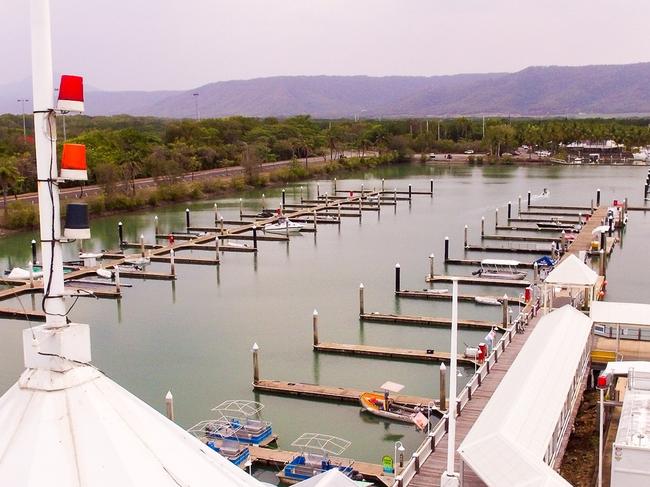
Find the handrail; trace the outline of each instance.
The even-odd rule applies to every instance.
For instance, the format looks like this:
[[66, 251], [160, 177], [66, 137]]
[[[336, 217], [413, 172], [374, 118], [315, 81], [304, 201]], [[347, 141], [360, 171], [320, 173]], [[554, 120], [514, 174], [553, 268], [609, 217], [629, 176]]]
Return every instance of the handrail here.
[[[490, 367], [497, 363], [498, 359], [512, 342], [513, 337], [517, 334], [522, 332], [525, 327], [536, 314], [540, 308], [540, 297], [529, 303], [522, 309], [515, 319], [505, 331], [500, 339], [495, 345], [485, 361], [476, 371], [460, 393], [456, 396], [456, 407], [460, 408], [459, 415], [470, 400], [470, 395], [478, 389], [483, 380], [489, 373]], [[413, 478], [419, 471], [422, 465], [428, 458], [446, 434], [450, 407], [433, 430], [431, 430], [427, 437], [416, 450], [409, 461], [395, 478], [394, 482], [391, 487], [406, 487]]]

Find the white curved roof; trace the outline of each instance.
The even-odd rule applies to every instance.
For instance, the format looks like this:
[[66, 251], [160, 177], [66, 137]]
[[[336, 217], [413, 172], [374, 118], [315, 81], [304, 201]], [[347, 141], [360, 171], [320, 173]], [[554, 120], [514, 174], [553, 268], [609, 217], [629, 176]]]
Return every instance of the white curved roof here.
[[544, 282], [548, 284], [570, 286], [590, 286], [595, 285], [598, 279], [598, 274], [572, 253], [565, 258], [549, 273]]
[[[90, 366], [78, 366], [73, 370], [63, 373], [39, 369], [27, 369], [18, 381], [0, 399], [0, 485], [26, 487], [141, 487], [145, 486], [168, 487], [261, 486], [262, 484], [231, 463], [110, 379]], [[73, 381], [62, 380], [68, 373], [75, 377]], [[53, 390], [42, 390], [45, 384], [53, 385]]]
[[590, 315], [595, 323], [614, 324], [644, 326], [650, 326], [650, 304], [640, 303], [625, 303], [598, 301], [593, 301], [590, 306]]
[[592, 320], [572, 307], [567, 305], [541, 318], [473, 426], [461, 444], [458, 450], [463, 459], [482, 480], [491, 487], [538, 486], [570, 486], [543, 459], [566, 400], [577, 369], [590, 336]]
[[520, 262], [515, 260], [493, 259], [484, 259], [481, 261], [481, 265], [485, 265], [510, 266], [514, 267], [519, 266]]

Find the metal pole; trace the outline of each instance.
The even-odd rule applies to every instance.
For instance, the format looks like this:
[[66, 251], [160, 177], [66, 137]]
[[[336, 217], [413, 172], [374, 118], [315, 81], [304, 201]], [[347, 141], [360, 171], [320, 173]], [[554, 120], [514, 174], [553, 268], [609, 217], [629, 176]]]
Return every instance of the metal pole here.
[[451, 355], [450, 366], [450, 383], [448, 416], [449, 420], [448, 437], [447, 462], [446, 471], [441, 475], [447, 481], [441, 481], [441, 485], [458, 485], [453, 480], [449, 483], [449, 477], [458, 477], [454, 470], [455, 466], [456, 434], [456, 412], [457, 362], [458, 309], [458, 283], [457, 279], [453, 279], [452, 292], [452, 314], [450, 351]]
[[362, 282], [359, 287], [359, 311], [360, 315], [364, 315], [364, 286]]
[[444, 363], [441, 363], [439, 369], [439, 406], [441, 410], [447, 410], [446, 397], [446, 367]]
[[401, 289], [401, 268], [399, 263], [398, 262], [395, 266], [395, 292], [399, 292]]
[[498, 226], [499, 209], [497, 208], [496, 207], [495, 214], [495, 231]]
[[154, 221], [155, 235], [158, 235], [159, 233], [159, 219], [157, 215], [154, 217]]
[[596, 206], [599, 207], [600, 205], [601, 196], [601, 192], [600, 187], [598, 190], [597, 188], [596, 199]]
[[432, 179], [430, 179], [430, 191], [432, 197], [434, 194], [434, 180]]
[[123, 232], [123, 224], [120, 220], [120, 222], [118, 222], [118, 233], [119, 243], [119, 247], [122, 248], [124, 243]]
[[602, 487], [603, 460], [603, 450], [604, 446], [603, 444], [604, 416], [604, 388], [600, 388], [599, 391], [599, 446], [598, 469], [598, 487]]
[[218, 221], [218, 207], [217, 203], [214, 203], [214, 221], [215, 227]]
[[521, 216], [522, 204], [522, 197], [520, 194], [518, 197], [518, 216]]
[[313, 346], [315, 347], [319, 344], [318, 325], [318, 317], [319, 315], [317, 310], [314, 310], [313, 315], [312, 326], [313, 324]]
[[445, 264], [449, 259], [449, 236], [445, 237], [444, 246], [444, 258]]
[[188, 233], [189, 235], [190, 229], [190, 212], [189, 208], [186, 208], [185, 212], [186, 226], [186, 233]]
[[286, 193], [285, 189], [282, 189], [281, 194], [281, 203], [283, 208], [284, 208], [286, 201]]
[[531, 202], [531, 191], [528, 191], [527, 194], [527, 207], [530, 208]]
[[59, 186], [55, 183], [58, 178], [58, 171], [56, 147], [56, 122], [53, 107], [53, 80], [51, 42], [50, 9], [49, 0], [31, 0], [32, 82], [33, 88], [34, 134], [36, 152], [38, 199], [40, 219], [40, 232], [43, 279], [43, 287], [46, 291], [43, 298], [43, 306], [46, 313], [46, 328], [58, 328], [66, 325], [66, 308], [63, 297], [64, 292], [63, 264], [61, 242]]
[[409, 203], [412, 199], [412, 186], [410, 183], [408, 186], [408, 193]]
[[253, 237], [253, 244], [255, 249], [259, 248], [258, 247], [257, 234], [257, 226], [258, 225], [254, 224], [252, 229]]
[[508, 201], [507, 208], [507, 220], [510, 221], [511, 217], [511, 213], [512, 205], [510, 201]]
[[37, 263], [37, 253], [36, 240], [32, 239], [31, 242], [31, 247], [32, 261], [33, 263]]

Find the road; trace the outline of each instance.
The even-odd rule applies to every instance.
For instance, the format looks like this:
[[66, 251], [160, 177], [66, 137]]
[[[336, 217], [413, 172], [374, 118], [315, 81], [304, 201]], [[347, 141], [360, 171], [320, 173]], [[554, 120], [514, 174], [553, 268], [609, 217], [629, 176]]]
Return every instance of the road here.
[[[209, 178], [228, 177], [243, 175], [245, 170], [240, 166], [232, 166], [230, 167], [210, 169], [186, 174], [178, 178], [187, 181], [191, 181]], [[80, 196], [81, 192], [79, 185], [74, 187], [60, 189], [60, 198], [63, 200], [77, 198]], [[8, 197], [8, 202], [17, 201], [21, 201], [29, 203], [36, 203], [39, 195], [35, 192]], [[291, 164], [291, 160], [280, 161], [264, 163], [261, 167], [261, 172], [266, 173]], [[146, 178], [135, 179], [135, 185], [136, 189], [156, 186], [157, 182], [155, 178], [150, 177]], [[83, 187], [83, 195], [92, 195], [100, 193], [104, 190], [98, 185], [89, 185]], [[323, 164], [327, 162], [322, 155], [308, 158], [308, 163], [314, 163]], [[357, 152], [352, 152], [346, 151], [344, 154], [348, 157], [356, 156]], [[306, 159], [300, 158], [298, 162], [303, 165]], [[4, 206], [3, 202], [0, 198], [0, 207]], [[368, 153], [367, 156], [374, 156], [374, 153]]]

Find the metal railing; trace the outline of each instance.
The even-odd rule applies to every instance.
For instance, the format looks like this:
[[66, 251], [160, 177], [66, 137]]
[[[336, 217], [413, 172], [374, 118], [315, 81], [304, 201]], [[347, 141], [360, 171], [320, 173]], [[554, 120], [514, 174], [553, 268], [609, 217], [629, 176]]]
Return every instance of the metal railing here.
[[[529, 303], [519, 314], [502, 335], [483, 364], [476, 370], [472, 377], [457, 396], [456, 401], [456, 408], [457, 416], [461, 416], [463, 408], [471, 401], [473, 393], [478, 389], [493, 367], [511, 343], [514, 336], [523, 331], [532, 318], [536, 316], [540, 309], [540, 299], [538, 298], [533, 302]], [[441, 442], [448, 430], [449, 416], [447, 412], [412, 455], [410, 460], [395, 478], [392, 487], [406, 487], [420, 470], [422, 465], [436, 449], [437, 445]]]

